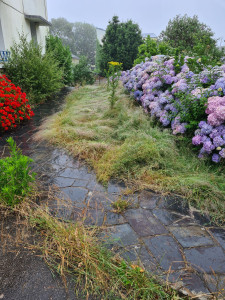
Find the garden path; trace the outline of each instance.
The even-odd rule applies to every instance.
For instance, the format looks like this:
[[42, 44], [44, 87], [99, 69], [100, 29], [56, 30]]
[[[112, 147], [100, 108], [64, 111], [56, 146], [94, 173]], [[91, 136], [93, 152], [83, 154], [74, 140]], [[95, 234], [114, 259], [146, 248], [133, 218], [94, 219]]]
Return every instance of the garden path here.
[[[108, 247], [112, 248], [123, 257], [143, 267], [147, 270], [160, 275], [165, 280], [175, 283], [177, 287], [181, 286], [194, 294], [220, 293], [220, 298], [225, 299], [225, 229], [210, 225], [208, 218], [192, 208], [184, 200], [177, 196], [164, 196], [148, 190], [139, 193], [127, 194], [127, 189], [122, 183], [110, 182], [107, 188], [97, 182], [95, 173], [89, 169], [85, 164], [71, 157], [66, 151], [52, 147], [44, 142], [36, 142], [31, 138], [38, 130], [43, 118], [59, 110], [62, 102], [60, 98], [42, 105], [35, 111], [35, 116], [32, 121], [11, 134], [24, 154], [34, 159], [33, 170], [38, 173], [39, 179], [48, 185], [55, 185], [60, 188], [59, 197], [64, 199], [69, 204], [65, 206], [56, 201], [48, 202], [49, 208], [61, 217], [74, 221], [85, 216], [86, 225], [95, 225], [102, 226], [100, 235]], [[129, 200], [130, 206], [122, 213], [116, 213], [111, 204], [119, 199]], [[7, 134], [0, 141], [0, 158], [8, 155], [6, 143]]]

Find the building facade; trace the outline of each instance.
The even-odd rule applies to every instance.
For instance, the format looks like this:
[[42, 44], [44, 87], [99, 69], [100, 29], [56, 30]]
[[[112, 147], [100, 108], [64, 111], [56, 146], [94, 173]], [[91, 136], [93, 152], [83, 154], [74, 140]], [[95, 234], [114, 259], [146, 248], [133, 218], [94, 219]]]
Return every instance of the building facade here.
[[156, 40], [157, 40], [157, 36], [153, 33], [143, 33], [142, 36], [145, 40], [147, 37], [148, 36], [150, 36], [151, 39]]
[[0, 0], [0, 55], [1, 53], [0, 60], [7, 59], [7, 51], [9, 51], [14, 42], [18, 42], [20, 34], [24, 33], [27, 37], [28, 41], [32, 39], [39, 44], [41, 44], [45, 49], [45, 38], [48, 33], [49, 26], [52, 25], [46, 20], [48, 19], [47, 12], [47, 5], [46, 0]]
[[98, 28], [96, 27], [97, 38], [100, 44], [102, 44], [102, 40], [104, 36], [106, 31], [104, 29]]

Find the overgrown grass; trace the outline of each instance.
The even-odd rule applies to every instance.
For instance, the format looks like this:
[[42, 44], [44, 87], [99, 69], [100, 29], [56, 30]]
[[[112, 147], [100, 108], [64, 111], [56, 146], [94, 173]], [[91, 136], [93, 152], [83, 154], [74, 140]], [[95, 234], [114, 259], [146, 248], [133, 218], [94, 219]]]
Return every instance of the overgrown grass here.
[[116, 104], [114, 109], [110, 109], [107, 92], [105, 86], [98, 86], [94, 85], [81, 88], [69, 95], [63, 111], [49, 118], [44, 124], [37, 138], [43, 138], [62, 147], [67, 148], [73, 155], [86, 160], [95, 170], [100, 181], [107, 183], [110, 178], [117, 178], [133, 184], [137, 189], [150, 188], [162, 192], [171, 192], [182, 195], [189, 199], [196, 207], [209, 212], [215, 221], [224, 222], [225, 202], [225, 185], [224, 166], [213, 165], [207, 161], [200, 161], [189, 143], [184, 137], [174, 137], [168, 129], [162, 129], [154, 124], [148, 116], [144, 114], [142, 108], [135, 105], [131, 99], [120, 89], [118, 95], [119, 99]]
[[[141, 299], [145, 300], [152, 299], [167, 299], [176, 300], [181, 299], [176, 291], [164, 284], [162, 284], [153, 276], [149, 274], [140, 267], [136, 265], [130, 265], [119, 257], [102, 246], [96, 235], [96, 228], [92, 228], [84, 226], [83, 222], [71, 223], [60, 220], [50, 214], [47, 209], [41, 207], [30, 201], [25, 201], [27, 202], [13, 208], [11, 211], [18, 216], [20, 225], [23, 223], [27, 231], [33, 228], [41, 233], [35, 244], [29, 246], [33, 249], [41, 250], [44, 258], [48, 265], [60, 274], [67, 287], [67, 279], [75, 281], [75, 291], [78, 291], [80, 297], [83, 296], [89, 299], [89, 295], [94, 299], [124, 299], [130, 300]], [[0, 211], [5, 210], [4, 217], [10, 212], [5, 206], [0, 204]], [[26, 241], [21, 236], [27, 236], [22, 228], [23, 233], [17, 241], [24, 244]], [[83, 291], [81, 295], [81, 287]]]

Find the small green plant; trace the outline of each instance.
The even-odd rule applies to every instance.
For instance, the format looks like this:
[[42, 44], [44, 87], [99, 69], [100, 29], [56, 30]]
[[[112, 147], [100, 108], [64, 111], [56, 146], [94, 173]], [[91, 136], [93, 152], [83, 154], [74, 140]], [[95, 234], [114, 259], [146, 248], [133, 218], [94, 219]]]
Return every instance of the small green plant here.
[[121, 72], [122, 64], [118, 62], [114, 62], [112, 61], [108, 63], [109, 65], [109, 69], [107, 74], [108, 84], [108, 89], [110, 90], [110, 94], [109, 98], [110, 104], [111, 109], [113, 109], [116, 102], [118, 98], [116, 95], [116, 90], [118, 86]]
[[35, 173], [30, 173], [30, 169], [29, 164], [33, 161], [29, 157], [22, 155], [21, 150], [18, 149], [15, 142], [11, 136], [7, 141], [9, 145], [10, 149], [10, 157], [5, 157], [7, 158], [0, 159], [0, 200], [6, 203], [7, 205], [12, 206], [21, 202], [24, 198], [24, 197], [28, 195], [32, 188], [30, 184], [32, 182], [35, 180]]
[[113, 202], [112, 207], [114, 208], [117, 213], [121, 213], [125, 211], [130, 205], [130, 201], [128, 200], [123, 199], [120, 197], [116, 200], [118, 201]]
[[85, 56], [81, 56], [78, 64], [74, 65], [73, 70], [73, 78], [74, 84], [82, 84], [80, 85], [89, 84], [93, 84], [95, 80], [94, 79], [94, 75], [92, 71], [91, 70], [86, 57]]

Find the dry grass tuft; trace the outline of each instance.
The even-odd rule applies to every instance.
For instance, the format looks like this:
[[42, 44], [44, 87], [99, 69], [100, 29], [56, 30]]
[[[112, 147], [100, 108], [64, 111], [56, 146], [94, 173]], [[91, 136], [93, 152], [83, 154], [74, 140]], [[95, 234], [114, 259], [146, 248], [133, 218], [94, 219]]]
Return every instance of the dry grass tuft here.
[[[26, 199], [26, 201], [10, 210], [3, 205], [0, 205], [0, 210], [6, 220], [11, 214], [16, 215], [16, 220], [15, 225], [19, 227], [16, 240], [18, 244], [25, 245], [31, 249], [41, 251], [46, 263], [53, 269], [60, 274], [66, 287], [67, 285], [67, 279], [72, 277], [76, 283], [75, 289], [80, 290], [81, 285], [87, 300], [89, 295], [96, 296], [102, 299], [169, 299], [177, 300], [181, 298], [169, 287], [159, 283], [155, 277], [144, 271], [141, 267], [137, 266], [134, 268], [119, 257], [103, 247], [97, 235], [99, 229], [96, 227], [88, 227], [84, 225], [85, 217], [85, 212], [81, 212], [79, 220], [75, 223], [70, 222], [58, 217], [64, 212], [70, 210], [70, 202], [55, 197], [58, 192], [49, 190], [41, 194], [37, 192], [33, 194], [33, 200], [41, 199], [45, 199], [41, 205], [37, 205], [34, 201]], [[0, 237], [1, 241], [5, 241], [9, 242], [10, 237], [6, 238], [6, 234], [3, 223]], [[34, 234], [36, 242], [29, 245], [29, 236], [31, 232]], [[52, 213], [59, 215], [54, 217]]]

